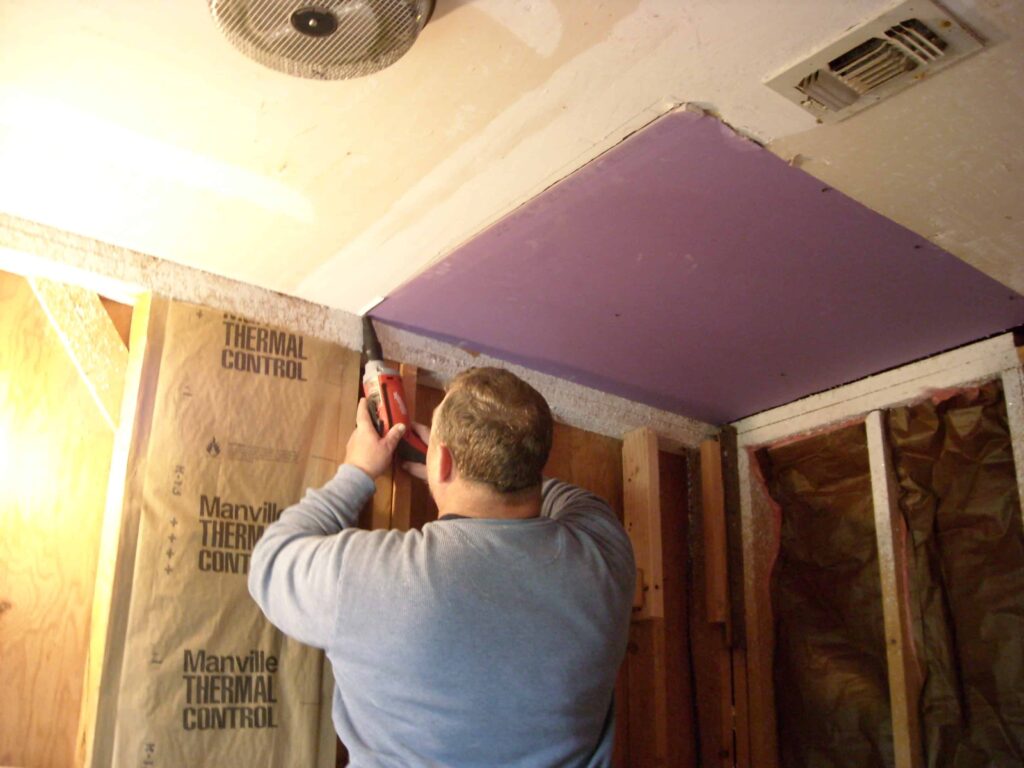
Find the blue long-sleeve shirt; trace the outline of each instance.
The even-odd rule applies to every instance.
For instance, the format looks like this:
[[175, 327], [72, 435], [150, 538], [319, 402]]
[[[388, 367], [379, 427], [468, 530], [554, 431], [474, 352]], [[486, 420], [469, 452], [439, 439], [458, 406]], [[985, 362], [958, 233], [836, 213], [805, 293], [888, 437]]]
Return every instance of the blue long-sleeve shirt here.
[[361, 471], [345, 464], [323, 488], [310, 491], [268, 528], [252, 553], [249, 590], [269, 619], [285, 633], [326, 651], [336, 676], [333, 721], [355, 767], [384, 766], [609, 766], [613, 732], [612, 691], [627, 642], [635, 569], [630, 540], [605, 501], [567, 483], [545, 481], [541, 516], [523, 520], [447, 518], [427, 524], [421, 531], [369, 531], [355, 528], [358, 513], [374, 492], [374, 483]]

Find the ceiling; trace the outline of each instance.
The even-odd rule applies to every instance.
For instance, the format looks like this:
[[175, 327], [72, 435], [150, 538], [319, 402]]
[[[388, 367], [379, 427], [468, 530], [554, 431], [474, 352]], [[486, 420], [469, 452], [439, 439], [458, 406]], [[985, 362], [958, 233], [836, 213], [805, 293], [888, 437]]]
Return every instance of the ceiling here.
[[790, 165], [709, 117], [690, 110], [665, 116], [516, 211], [395, 292], [372, 311], [375, 318], [589, 386], [715, 424], [725, 423], [1024, 323], [1024, 298], [933, 244]]
[[699, 104], [769, 149], [1020, 292], [1024, 290], [1024, 180], [1020, 130], [1024, 91], [1009, 85], [1024, 77], [1024, 9], [1009, 0], [951, 0], [946, 4], [989, 42], [986, 51], [835, 127], [816, 125], [811, 117], [764, 86], [762, 81], [893, 4], [890, 0], [723, 2], [712, 0], [439, 0], [434, 17], [410, 52], [390, 69], [360, 80], [321, 82], [288, 77], [249, 61], [219, 34], [202, 0], [185, 3], [56, 0], [45, 8], [29, 0], [0, 2], [0, 211], [352, 312], [361, 312], [551, 186], [681, 103]]

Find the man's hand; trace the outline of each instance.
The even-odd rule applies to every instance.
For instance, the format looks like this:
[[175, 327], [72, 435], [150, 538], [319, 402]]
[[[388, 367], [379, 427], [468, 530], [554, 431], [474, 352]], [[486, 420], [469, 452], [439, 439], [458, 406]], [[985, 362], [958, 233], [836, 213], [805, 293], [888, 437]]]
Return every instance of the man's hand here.
[[403, 424], [395, 424], [383, 438], [378, 435], [370, 416], [366, 399], [362, 398], [358, 402], [356, 417], [356, 426], [347, 443], [344, 463], [357, 467], [374, 480], [388, 470], [391, 464], [393, 454], [399, 443], [406, 428]]
[[[417, 462], [403, 462], [400, 467], [410, 475], [424, 481], [427, 481], [427, 473], [425, 464]], [[411, 427], [423, 441], [424, 443], [429, 444], [430, 438], [430, 428], [425, 425], [415, 422], [411, 422]]]

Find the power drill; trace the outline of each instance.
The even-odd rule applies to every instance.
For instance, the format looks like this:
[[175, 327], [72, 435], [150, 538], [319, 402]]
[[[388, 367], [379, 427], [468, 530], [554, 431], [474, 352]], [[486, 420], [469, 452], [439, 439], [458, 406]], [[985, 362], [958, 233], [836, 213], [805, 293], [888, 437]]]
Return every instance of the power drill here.
[[363, 320], [363, 341], [364, 373], [362, 383], [370, 414], [378, 434], [384, 436], [396, 423], [404, 424], [406, 428], [396, 453], [401, 460], [416, 463], [426, 463], [427, 445], [412, 428], [406, 404], [402, 380], [399, 372], [385, 365], [382, 350], [370, 317], [364, 315]]

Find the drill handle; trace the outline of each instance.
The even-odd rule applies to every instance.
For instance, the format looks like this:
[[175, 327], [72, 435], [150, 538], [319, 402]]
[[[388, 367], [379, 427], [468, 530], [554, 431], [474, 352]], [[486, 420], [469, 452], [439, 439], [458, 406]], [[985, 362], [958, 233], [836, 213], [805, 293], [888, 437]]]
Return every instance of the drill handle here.
[[403, 384], [398, 372], [379, 364], [368, 362], [363, 382], [364, 393], [367, 398], [371, 417], [379, 435], [383, 435], [397, 423], [405, 424], [406, 430], [398, 449], [398, 455], [402, 460], [417, 463], [426, 463], [426, 444], [413, 429], [406, 405]]

